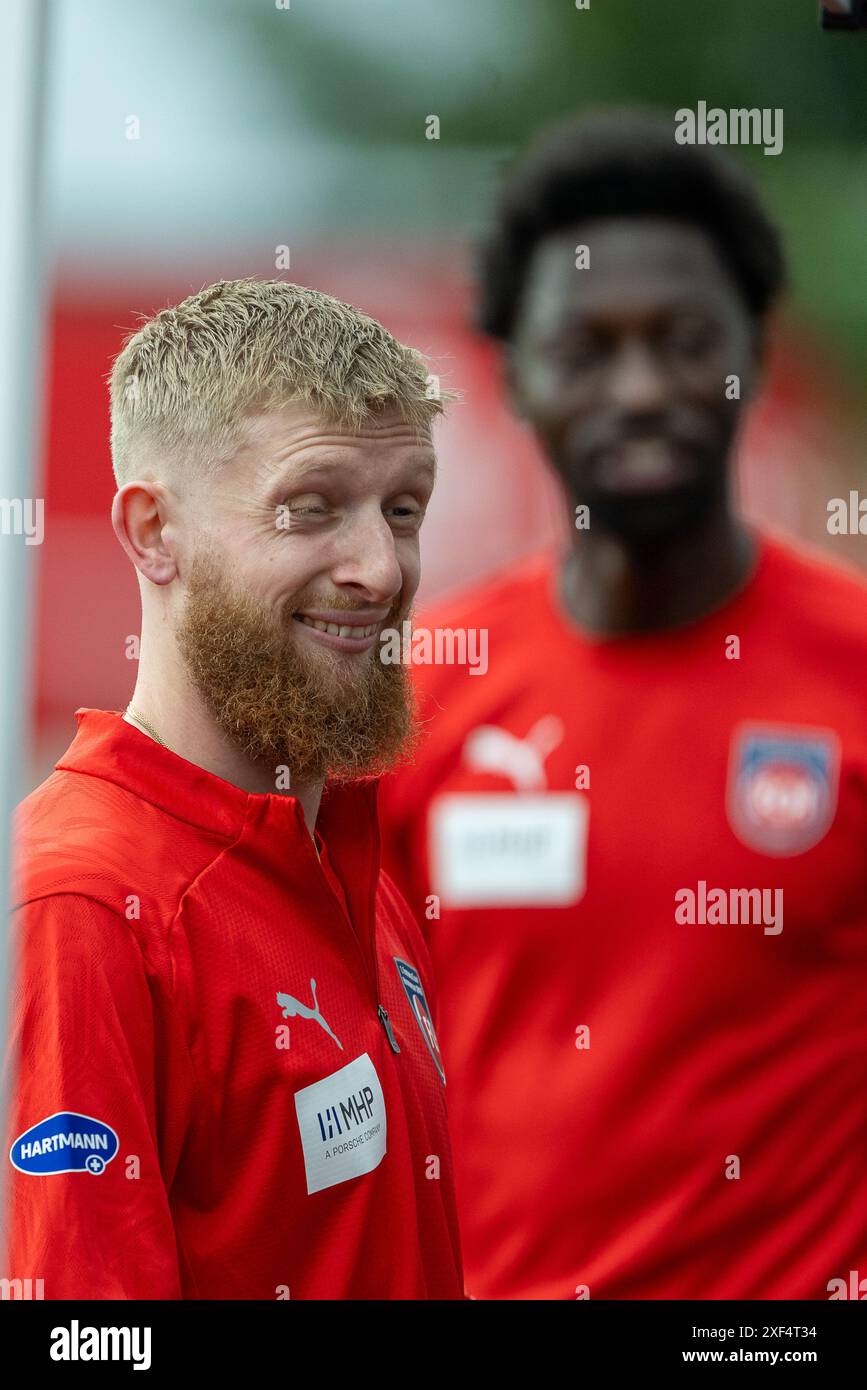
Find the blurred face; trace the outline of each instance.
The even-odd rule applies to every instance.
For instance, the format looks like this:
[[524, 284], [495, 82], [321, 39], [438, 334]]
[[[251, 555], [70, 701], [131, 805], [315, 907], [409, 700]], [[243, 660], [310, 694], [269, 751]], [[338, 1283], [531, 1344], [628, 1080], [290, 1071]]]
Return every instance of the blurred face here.
[[[708, 237], [697, 228], [667, 220], [611, 218], [588, 222], [540, 243], [531, 262], [508, 364], [517, 407], [529, 422], [575, 503], [590, 504], [590, 529], [597, 525], [628, 538], [663, 536], [694, 525], [717, 503], [725, 503], [727, 462], [740, 411], [751, 390], [755, 371], [754, 331], [749, 313]], [[726, 399], [726, 376], [739, 375], [741, 400]], [[575, 268], [575, 246], [590, 247], [590, 269]]]
[[433, 485], [435, 462], [431, 440], [394, 415], [384, 416], [355, 435], [347, 434], [300, 408], [262, 414], [251, 422], [249, 444], [199, 494], [195, 549], [182, 574], [183, 603], [176, 630], [178, 645], [192, 678], [216, 721], [249, 758], [271, 766], [286, 765], [300, 781], [327, 775], [335, 781], [380, 772], [399, 759], [411, 741], [413, 722], [405, 666], [381, 663], [379, 633], [406, 618], [419, 581], [419, 530]]

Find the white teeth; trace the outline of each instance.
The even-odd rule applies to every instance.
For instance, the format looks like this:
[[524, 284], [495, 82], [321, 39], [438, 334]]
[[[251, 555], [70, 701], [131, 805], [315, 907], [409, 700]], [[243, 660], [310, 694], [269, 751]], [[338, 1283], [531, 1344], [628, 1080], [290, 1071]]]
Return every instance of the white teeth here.
[[332, 623], [312, 619], [303, 614], [298, 616], [301, 622], [313, 627], [320, 631], [346, 638], [360, 639], [374, 635], [377, 630], [378, 624], [374, 623], [366, 626], [356, 626]]

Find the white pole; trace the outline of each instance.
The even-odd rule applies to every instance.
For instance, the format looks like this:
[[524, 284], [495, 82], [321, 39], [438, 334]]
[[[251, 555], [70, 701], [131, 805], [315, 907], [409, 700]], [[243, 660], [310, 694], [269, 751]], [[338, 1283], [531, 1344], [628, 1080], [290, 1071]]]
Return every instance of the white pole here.
[[[0, 890], [9, 904], [11, 858], [9, 838], [11, 814], [24, 789], [32, 625], [31, 582], [39, 548], [41, 500], [34, 497], [38, 440], [36, 423], [40, 405], [37, 378], [42, 332], [43, 267], [39, 253], [42, 131], [44, 104], [46, 10], [44, 0], [2, 0], [0, 7], [0, 521], [0, 649], [4, 668], [0, 688]], [[0, 1060], [6, 1053], [10, 966], [5, 905], [0, 934]], [[4, 1077], [0, 1076], [0, 1124], [5, 1138], [8, 1111]], [[5, 1147], [0, 1152], [0, 1213], [5, 1212], [4, 1193], [7, 1159]], [[5, 1250], [0, 1248], [0, 1277], [14, 1277], [15, 1271], [7, 1270]]]

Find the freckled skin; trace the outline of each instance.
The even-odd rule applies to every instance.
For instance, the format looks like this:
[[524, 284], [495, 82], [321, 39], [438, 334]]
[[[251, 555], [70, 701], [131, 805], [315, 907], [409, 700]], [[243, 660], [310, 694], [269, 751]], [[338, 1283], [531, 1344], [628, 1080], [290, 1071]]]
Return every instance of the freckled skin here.
[[[755, 390], [761, 351], [761, 333], [709, 236], [697, 227], [660, 218], [612, 218], [589, 221], [542, 240], [531, 259], [507, 359], [507, 377], [516, 410], [528, 423], [562, 483], [572, 519], [577, 504], [590, 506], [590, 529], [576, 533], [561, 576], [561, 598], [569, 614], [583, 626], [602, 632], [649, 630], [695, 620], [740, 586], [752, 567], [754, 544], [732, 507], [730, 481], [734, 443], [744, 408]], [[590, 248], [590, 269], [576, 269], [575, 247]], [[726, 399], [726, 378], [739, 377], [740, 400]]]

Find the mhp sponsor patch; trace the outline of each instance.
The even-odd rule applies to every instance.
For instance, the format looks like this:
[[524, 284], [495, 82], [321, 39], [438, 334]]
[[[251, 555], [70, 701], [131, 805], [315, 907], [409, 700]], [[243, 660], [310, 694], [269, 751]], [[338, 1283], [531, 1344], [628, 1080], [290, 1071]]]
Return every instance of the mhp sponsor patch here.
[[99, 1176], [118, 1152], [119, 1142], [116, 1132], [108, 1125], [94, 1118], [75, 1112], [57, 1112], [28, 1129], [13, 1142], [10, 1151], [10, 1160], [15, 1168], [24, 1173], [34, 1175], [47, 1175], [76, 1172], [87, 1172]]
[[384, 1097], [378, 1075], [367, 1052], [321, 1080], [296, 1092], [294, 1098], [304, 1159], [308, 1195], [312, 1194], [373, 1171], [382, 1162], [387, 1150], [387, 1121]]
[[395, 956], [394, 961], [412, 1011], [444, 1086], [446, 1081], [441, 1054], [431, 1015], [420, 976], [413, 966]]
[[432, 889], [438, 894], [444, 907], [467, 909], [528, 906], [571, 906], [585, 895], [590, 801], [580, 792], [473, 792], [442, 795], [432, 802], [428, 825]]
[[837, 807], [840, 754], [840, 741], [832, 730], [778, 726], [742, 725], [735, 731], [730, 758], [727, 798], [728, 820], [739, 839], [749, 847], [767, 855], [786, 856], [800, 854], [818, 843], [830, 829]]

